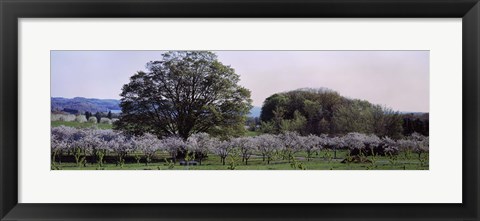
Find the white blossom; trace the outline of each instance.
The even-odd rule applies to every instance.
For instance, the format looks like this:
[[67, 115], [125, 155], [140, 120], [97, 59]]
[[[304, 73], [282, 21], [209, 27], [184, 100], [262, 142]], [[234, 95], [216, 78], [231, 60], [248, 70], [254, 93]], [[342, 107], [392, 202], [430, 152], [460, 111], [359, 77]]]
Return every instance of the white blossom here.
[[307, 160], [310, 160], [312, 153], [314, 153], [314, 152], [322, 149], [325, 144], [325, 139], [322, 138], [315, 135], [308, 135], [310, 136], [302, 137], [301, 136], [301, 141], [303, 149], [307, 152]]
[[353, 133], [349, 133], [343, 137], [346, 144], [350, 149], [358, 149], [360, 150], [365, 148], [366, 146], [365, 141], [366, 143], [367, 136], [363, 134], [354, 132]]
[[382, 137], [382, 141], [384, 149], [384, 153], [387, 155], [392, 155], [398, 153], [399, 148], [399, 144], [394, 140], [390, 138], [388, 136], [383, 138]]
[[51, 121], [63, 121], [68, 122], [75, 121], [76, 117], [75, 115], [71, 114], [51, 114]]
[[75, 121], [80, 123], [84, 123], [87, 122], [86, 116], [84, 115], [80, 115], [76, 116], [76, 117]]
[[97, 118], [93, 116], [92, 116], [88, 118], [88, 122], [91, 123], [97, 123]]
[[108, 118], [103, 117], [100, 119], [100, 123], [105, 124], [112, 124], [112, 120], [111, 120]]
[[266, 160], [268, 164], [269, 164], [271, 160], [275, 153], [283, 147], [283, 143], [275, 136], [270, 134], [262, 134], [264, 135], [257, 136], [255, 140], [257, 144], [257, 146], [259, 150], [262, 155], [264, 161]]
[[225, 161], [226, 157], [233, 151], [234, 144], [232, 142], [228, 141], [219, 141], [221, 142], [217, 142], [213, 149], [214, 154], [218, 155], [221, 159], [221, 162], [224, 166], [226, 162]]
[[203, 158], [207, 157], [208, 154], [212, 149], [215, 143], [215, 139], [213, 139], [206, 133], [195, 133], [197, 134], [192, 134], [187, 140], [187, 150], [195, 154], [201, 164]]
[[145, 133], [145, 134], [139, 137], [137, 137], [133, 139], [133, 143], [136, 147], [139, 150], [143, 152], [145, 156], [152, 156], [156, 153], [155, 152], [161, 149], [162, 145], [161, 141], [154, 135], [149, 133]]
[[255, 138], [249, 137], [239, 137], [241, 138], [237, 138], [232, 141], [235, 146], [235, 147], [239, 148], [240, 153], [242, 156], [242, 160], [247, 166], [249, 158], [255, 153], [253, 152], [257, 151], [257, 143], [255, 142]]
[[163, 143], [164, 150], [168, 152], [172, 158], [172, 159], [175, 163], [178, 154], [180, 151], [184, 151], [186, 149], [186, 145], [184, 141], [181, 138], [172, 136], [173, 137], [169, 137], [162, 140], [162, 145]]

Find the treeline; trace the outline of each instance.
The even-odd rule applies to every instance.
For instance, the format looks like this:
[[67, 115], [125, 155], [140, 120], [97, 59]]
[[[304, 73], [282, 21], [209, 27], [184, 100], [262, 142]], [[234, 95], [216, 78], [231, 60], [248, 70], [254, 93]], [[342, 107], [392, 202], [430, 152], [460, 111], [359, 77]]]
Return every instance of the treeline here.
[[71, 122], [75, 121], [76, 122], [83, 123], [87, 122], [94, 123], [100, 123], [111, 124], [117, 121], [118, 121], [119, 114], [115, 114], [110, 111], [106, 113], [101, 112], [93, 113], [87, 111], [85, 114], [73, 114], [62, 112], [55, 112], [51, 113], [51, 121], [56, 121]]
[[[295, 131], [303, 135], [314, 134], [318, 135], [322, 134], [341, 135], [353, 132], [369, 134], [375, 134], [381, 137], [387, 136], [396, 139], [417, 132], [428, 136], [428, 115], [427, 118], [427, 123], [420, 119], [405, 123], [404, 115], [398, 112], [383, 106], [372, 104], [367, 101], [363, 100], [345, 98], [338, 93], [328, 89], [322, 88], [320, 89], [304, 89], [274, 94], [267, 98], [264, 102], [260, 117], [261, 125], [259, 129], [263, 132], [278, 134], [287, 131]], [[409, 130], [405, 131], [405, 125]]]
[[424, 113], [418, 114], [411, 113], [409, 114], [404, 114], [403, 117], [403, 134], [406, 136], [410, 135], [414, 133], [418, 133], [421, 134], [425, 136], [429, 136], [429, 115], [428, 113]]

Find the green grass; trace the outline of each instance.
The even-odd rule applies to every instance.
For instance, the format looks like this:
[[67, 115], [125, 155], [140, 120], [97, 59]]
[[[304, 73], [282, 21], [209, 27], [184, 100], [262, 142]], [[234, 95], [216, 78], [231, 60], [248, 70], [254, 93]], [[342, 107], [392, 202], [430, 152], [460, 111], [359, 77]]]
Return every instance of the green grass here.
[[112, 125], [110, 124], [96, 123], [98, 124], [88, 122], [82, 123], [74, 121], [73, 122], [57, 121], [51, 121], [51, 126], [54, 127], [63, 126], [67, 126], [77, 128], [87, 128], [94, 127], [100, 129], [112, 129]]
[[261, 132], [255, 131], [246, 130], [245, 135], [248, 136], [253, 136], [251, 137], [256, 136], [257, 136], [261, 134]]
[[[148, 165], [142, 162], [138, 163], [133, 162], [124, 164], [122, 168], [114, 163], [110, 163], [106, 164], [102, 167], [95, 163], [87, 163], [86, 166], [78, 166], [72, 162], [57, 164], [51, 169], [72, 170], [161, 170], [228, 170], [232, 161], [235, 161], [235, 170], [293, 170], [291, 163], [278, 157], [268, 164], [262, 160], [261, 156], [252, 156], [247, 165], [242, 162], [240, 157], [228, 157], [226, 165], [221, 165], [219, 156], [210, 155], [208, 159], [203, 161], [202, 165], [194, 166], [182, 166], [177, 162], [173, 168], [169, 168], [168, 164], [162, 160], [168, 157], [163, 153], [157, 155], [155, 162]], [[371, 163], [340, 163], [347, 155], [347, 151], [338, 151], [336, 159], [325, 158], [325, 152], [323, 151], [316, 155], [308, 162], [305, 157], [307, 153], [299, 153], [295, 154], [295, 160], [308, 170], [429, 170], [428, 161], [423, 166], [414, 154], [408, 159], [401, 154], [395, 164], [391, 164], [389, 157], [376, 157], [375, 164]], [[367, 158], [372, 160], [372, 157]]]

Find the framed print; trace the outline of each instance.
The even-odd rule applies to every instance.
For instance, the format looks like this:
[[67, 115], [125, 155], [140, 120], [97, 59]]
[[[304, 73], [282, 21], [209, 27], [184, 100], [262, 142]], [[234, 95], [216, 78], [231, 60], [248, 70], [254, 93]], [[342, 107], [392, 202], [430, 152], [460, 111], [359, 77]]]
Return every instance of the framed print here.
[[233, 1], [85, 1], [2, 1], [1, 116], [1, 220], [58, 219], [131, 219], [180, 220], [211, 219], [234, 220], [290, 219], [347, 220], [372, 219], [408, 220], [429, 219], [478, 220], [478, 172], [479, 168], [478, 135], [478, 44], [479, 6], [477, 1], [310, 1], [237, 2]]

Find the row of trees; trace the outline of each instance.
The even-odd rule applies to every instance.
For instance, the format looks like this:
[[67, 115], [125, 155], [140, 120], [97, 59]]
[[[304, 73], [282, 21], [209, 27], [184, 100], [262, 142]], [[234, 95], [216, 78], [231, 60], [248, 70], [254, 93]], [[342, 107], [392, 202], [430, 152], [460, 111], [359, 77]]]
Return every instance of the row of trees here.
[[409, 135], [415, 133], [419, 133], [426, 136], [429, 136], [429, 113], [417, 114], [409, 113], [411, 114], [407, 114], [403, 115], [403, 131], [404, 135]]
[[348, 149], [351, 155], [395, 155], [402, 151], [407, 151], [420, 154], [428, 152], [428, 137], [423, 136], [416, 133], [406, 139], [394, 140], [388, 137], [380, 138], [373, 134], [369, 135], [358, 133], [350, 133], [344, 136], [332, 137], [325, 135], [314, 135], [302, 136], [295, 132], [287, 132], [277, 135], [265, 134], [254, 137], [242, 137], [223, 140], [212, 137], [205, 133], [192, 134], [187, 140], [173, 136], [160, 139], [154, 135], [146, 133], [141, 136], [130, 136], [111, 130], [85, 129], [77, 129], [70, 127], [61, 126], [52, 128], [51, 138], [52, 162], [56, 162], [58, 156], [66, 154], [74, 156], [75, 162], [79, 165], [86, 162], [87, 156], [93, 156], [96, 162], [102, 165], [103, 159], [107, 154], [116, 156], [117, 164], [123, 165], [128, 154], [134, 153], [137, 162], [144, 161], [147, 165], [160, 151], [170, 155], [170, 159], [175, 163], [182, 152], [185, 160], [194, 159], [200, 163], [210, 154], [215, 154], [221, 159], [221, 163], [225, 165], [227, 157], [234, 155], [241, 157], [243, 163], [248, 164], [249, 159], [256, 154], [269, 164], [274, 156], [281, 156], [285, 159], [292, 160], [299, 151], [307, 154], [306, 159], [310, 160], [313, 155], [320, 150], [327, 149], [331, 150], [335, 153], [334, 158], [336, 158], [336, 151], [342, 149]]
[[52, 112], [51, 117], [51, 121], [75, 122], [84, 123], [88, 122], [90, 123], [94, 123], [111, 124], [119, 120], [117, 119], [119, 118], [114, 118], [102, 117], [92, 116], [88, 117], [88, 115], [84, 115], [80, 114], [76, 115], [70, 114], [59, 114], [57, 113], [53, 114]]
[[120, 115], [119, 114], [115, 114], [110, 111], [106, 112], [108, 113], [102, 112], [100, 112], [92, 113], [88, 111], [85, 112], [85, 116], [87, 119], [91, 119], [89, 118], [93, 117], [97, 118], [97, 122], [100, 123], [100, 120], [103, 118], [107, 118], [111, 120], [118, 119], [118, 118]]

